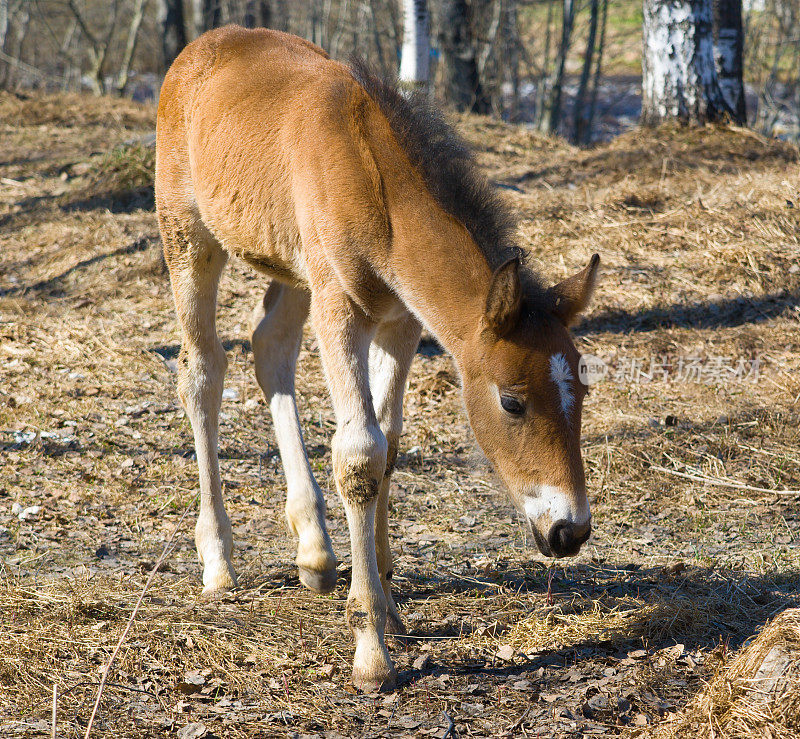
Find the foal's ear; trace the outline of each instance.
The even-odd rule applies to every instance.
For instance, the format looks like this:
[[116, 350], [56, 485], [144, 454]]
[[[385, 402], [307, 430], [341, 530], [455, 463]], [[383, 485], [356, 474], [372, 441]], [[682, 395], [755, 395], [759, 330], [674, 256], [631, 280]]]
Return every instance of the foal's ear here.
[[503, 336], [510, 332], [519, 318], [522, 298], [522, 292], [519, 276], [520, 259], [515, 257], [503, 264], [494, 272], [487, 296], [484, 318], [486, 325], [499, 336]]
[[594, 289], [600, 260], [599, 255], [594, 254], [589, 263], [583, 270], [559, 283], [547, 290], [552, 300], [551, 310], [565, 326], [570, 325], [585, 308], [589, 302]]

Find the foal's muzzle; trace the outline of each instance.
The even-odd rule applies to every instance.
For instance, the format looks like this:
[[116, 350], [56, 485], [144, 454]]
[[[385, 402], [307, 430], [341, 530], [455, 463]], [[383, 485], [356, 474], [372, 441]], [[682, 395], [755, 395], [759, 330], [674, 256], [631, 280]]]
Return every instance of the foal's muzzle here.
[[533, 530], [534, 538], [541, 553], [546, 556], [558, 558], [576, 555], [585, 541], [591, 536], [591, 523], [575, 524], [565, 520], [558, 520], [552, 526], [545, 540], [534, 525]]

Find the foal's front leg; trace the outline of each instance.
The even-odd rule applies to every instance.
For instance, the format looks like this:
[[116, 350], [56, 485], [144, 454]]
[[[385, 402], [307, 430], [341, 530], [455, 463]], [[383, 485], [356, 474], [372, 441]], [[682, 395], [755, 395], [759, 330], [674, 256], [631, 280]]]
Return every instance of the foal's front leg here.
[[346, 612], [348, 624], [356, 641], [352, 678], [355, 686], [367, 692], [395, 687], [396, 674], [384, 642], [387, 603], [382, 586], [377, 563], [375, 541], [375, 515], [379, 492], [387, 461], [387, 441], [376, 418], [369, 387], [368, 356], [374, 325], [340, 290], [328, 287], [314, 294], [312, 301], [312, 318], [320, 344], [320, 350], [337, 418], [337, 428], [332, 444], [334, 474], [338, 491], [344, 504], [351, 540], [352, 574]]

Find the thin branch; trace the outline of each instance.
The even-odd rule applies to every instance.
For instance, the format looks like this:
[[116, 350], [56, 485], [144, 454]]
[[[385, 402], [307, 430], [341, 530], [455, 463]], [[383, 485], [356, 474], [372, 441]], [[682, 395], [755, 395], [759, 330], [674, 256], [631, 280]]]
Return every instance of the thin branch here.
[[745, 490], [753, 492], [768, 493], [779, 495], [795, 496], [800, 495], [800, 490], [780, 489], [773, 489], [754, 486], [729, 478], [707, 476], [701, 473], [688, 473], [665, 467], [659, 465], [651, 464], [649, 469], [672, 475], [682, 478], [704, 483], [719, 487], [726, 487]]
[[94, 48], [99, 46], [99, 42], [89, 28], [76, 4], [75, 0], [69, 0], [69, 6], [82, 31]]
[[144, 597], [161, 565], [166, 558], [176, 535], [189, 511], [194, 505], [195, 499], [189, 502], [154, 566], [141, 592], [124, 630], [118, 641], [114, 650], [103, 671], [97, 693], [91, 716], [84, 735], [84, 739], [89, 739], [95, 718], [97, 714], [105, 685], [112, 666], [132, 626], [141, 605]]

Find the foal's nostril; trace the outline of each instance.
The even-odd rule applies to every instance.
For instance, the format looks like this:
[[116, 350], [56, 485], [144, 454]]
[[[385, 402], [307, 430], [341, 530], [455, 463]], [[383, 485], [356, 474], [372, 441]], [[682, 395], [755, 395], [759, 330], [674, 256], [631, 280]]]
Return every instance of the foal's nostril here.
[[570, 530], [570, 524], [563, 521], [552, 526], [548, 536], [548, 543], [551, 549], [556, 556], [563, 556], [563, 552], [568, 548], [571, 535]]
[[581, 545], [589, 538], [591, 531], [591, 526], [587, 524], [583, 526], [577, 526], [567, 521], [562, 520], [556, 522], [550, 530], [547, 541], [553, 553], [556, 557], [570, 556], [576, 554], [579, 550]]

